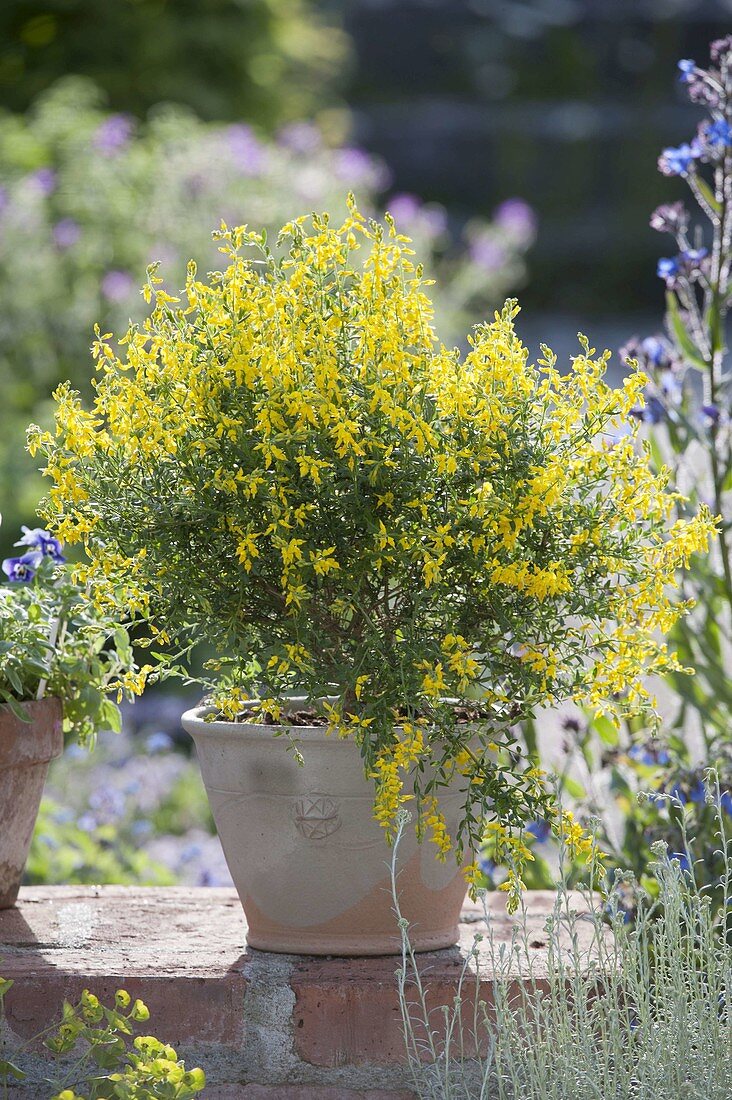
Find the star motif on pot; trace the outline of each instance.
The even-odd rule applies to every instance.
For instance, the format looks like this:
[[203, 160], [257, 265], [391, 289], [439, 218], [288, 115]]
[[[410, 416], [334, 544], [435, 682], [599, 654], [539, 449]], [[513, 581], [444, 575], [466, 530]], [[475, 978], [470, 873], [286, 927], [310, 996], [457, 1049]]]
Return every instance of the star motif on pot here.
[[324, 839], [338, 829], [341, 824], [338, 803], [326, 796], [313, 795], [301, 798], [295, 804], [294, 810], [295, 824], [302, 835], [308, 839]]

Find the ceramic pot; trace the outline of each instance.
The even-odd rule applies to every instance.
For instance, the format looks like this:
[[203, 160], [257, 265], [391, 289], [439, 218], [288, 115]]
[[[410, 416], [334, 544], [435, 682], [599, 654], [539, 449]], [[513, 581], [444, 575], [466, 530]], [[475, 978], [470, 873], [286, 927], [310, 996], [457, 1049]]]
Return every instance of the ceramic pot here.
[[[358, 746], [352, 741], [327, 735], [325, 727], [297, 727], [293, 732], [305, 762], [299, 766], [283, 737], [275, 737], [278, 727], [222, 721], [204, 721], [205, 707], [186, 712], [181, 723], [195, 741], [203, 777], [222, 847], [248, 921], [248, 945], [263, 950], [321, 955], [357, 955], [398, 954], [401, 950], [401, 936], [392, 907], [390, 868], [392, 851], [373, 815], [374, 786], [365, 778]], [[459, 914], [466, 892], [464, 877], [452, 858], [440, 863], [432, 842], [418, 843], [412, 826], [406, 829], [398, 850], [399, 904], [410, 925], [410, 939], [417, 951], [445, 948], [457, 942]], [[462, 795], [447, 789], [439, 805], [453, 834], [462, 809]]]
[[32, 721], [23, 723], [6, 705], [0, 705], [0, 909], [8, 908], [15, 904], [27, 857], [50, 761], [63, 751], [62, 708], [59, 700], [50, 698], [24, 704]]

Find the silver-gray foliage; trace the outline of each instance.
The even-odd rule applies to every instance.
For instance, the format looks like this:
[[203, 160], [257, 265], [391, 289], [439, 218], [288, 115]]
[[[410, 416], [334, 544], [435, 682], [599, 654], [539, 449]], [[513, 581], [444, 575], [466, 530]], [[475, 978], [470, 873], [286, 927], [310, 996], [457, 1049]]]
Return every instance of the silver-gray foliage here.
[[[408, 924], [400, 917], [396, 876], [392, 880], [396, 909], [403, 935], [403, 962], [397, 973], [406, 1044], [415, 1088], [421, 1100], [730, 1100], [732, 1096], [732, 839], [725, 832], [726, 819], [719, 809], [719, 844], [726, 872], [714, 893], [697, 886], [692, 849], [675, 857], [663, 843], [655, 844], [647, 891], [631, 875], [619, 876], [602, 900], [597, 893], [587, 895], [588, 908], [583, 913], [564, 884], [558, 887], [554, 910], [546, 925], [546, 954], [530, 948], [526, 918], [517, 920], [511, 945], [497, 943], [486, 907], [487, 931], [477, 939], [464, 963], [454, 1004], [440, 1010], [428, 1009], [429, 972], [410, 948]], [[493, 1003], [489, 1006], [477, 999], [474, 974], [486, 951], [493, 976]], [[477, 1044], [482, 1055], [472, 1057]]]

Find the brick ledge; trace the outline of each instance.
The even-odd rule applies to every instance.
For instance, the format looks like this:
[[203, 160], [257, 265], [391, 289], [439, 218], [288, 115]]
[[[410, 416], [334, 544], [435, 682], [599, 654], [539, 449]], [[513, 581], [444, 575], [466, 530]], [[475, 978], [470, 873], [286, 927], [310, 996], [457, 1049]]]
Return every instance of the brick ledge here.
[[[86, 986], [106, 1000], [122, 985], [147, 1003], [151, 1011], [150, 1031], [174, 1046], [189, 1064], [203, 1065], [210, 1084], [203, 1096], [223, 1100], [357, 1100], [405, 1100], [413, 1094], [408, 1090], [395, 977], [399, 959], [394, 956], [347, 959], [272, 954], [247, 948], [244, 916], [235, 891], [221, 888], [87, 887], [23, 887], [17, 908], [0, 912], [0, 974], [17, 982], [7, 998], [7, 1021], [13, 1035], [24, 1038], [52, 1023], [64, 998], [75, 999]], [[481, 906], [465, 902], [459, 947], [420, 955], [420, 968], [427, 971], [431, 1005], [450, 1004], [462, 965], [473, 946], [475, 932], [485, 928]], [[527, 896], [528, 939], [536, 953], [534, 974], [541, 977], [546, 955], [545, 922], [554, 905], [554, 894], [534, 891]], [[516, 922], [506, 914], [504, 894], [491, 895], [489, 908], [494, 941], [509, 943]], [[486, 944], [477, 950], [481, 997], [490, 1003], [493, 980]], [[471, 960], [469, 972], [475, 984], [476, 963]], [[576, 908], [586, 907], [577, 894]], [[21, 1094], [31, 1100], [27, 1086]]]

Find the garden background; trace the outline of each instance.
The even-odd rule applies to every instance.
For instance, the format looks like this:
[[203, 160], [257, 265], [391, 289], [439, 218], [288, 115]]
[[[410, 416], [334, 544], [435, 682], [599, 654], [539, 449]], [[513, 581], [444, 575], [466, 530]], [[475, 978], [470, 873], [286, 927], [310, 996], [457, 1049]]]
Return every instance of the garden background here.
[[[729, 31], [732, 4], [721, 0], [356, 0], [334, 5], [296, 0], [130, 0], [100, 6], [91, 0], [6, 0], [0, 15], [0, 471], [3, 552], [9, 552], [20, 522], [31, 524], [41, 486], [23, 449], [25, 424], [50, 419], [52, 388], [67, 376], [80, 388], [89, 374], [93, 322], [118, 332], [144, 308], [137, 292], [146, 264], [157, 259], [174, 287], [189, 255], [213, 266], [216, 254], [207, 237], [219, 220], [276, 226], [296, 213], [337, 206], [350, 187], [375, 212], [390, 207], [440, 280], [436, 302], [446, 338], [517, 290], [523, 307], [520, 330], [531, 347], [544, 340], [566, 359], [581, 327], [597, 345], [618, 349], [630, 336], [660, 329], [663, 290], [654, 273], [661, 245], [648, 224], [648, 212], [671, 194], [656, 170], [657, 153], [693, 132], [699, 115], [674, 86], [676, 58], [705, 56], [707, 42]], [[180, 698], [150, 695], [128, 713], [124, 735], [104, 737], [93, 758], [74, 748], [54, 767], [28, 870], [32, 881], [228, 883], [198, 775], [179, 733]]]

